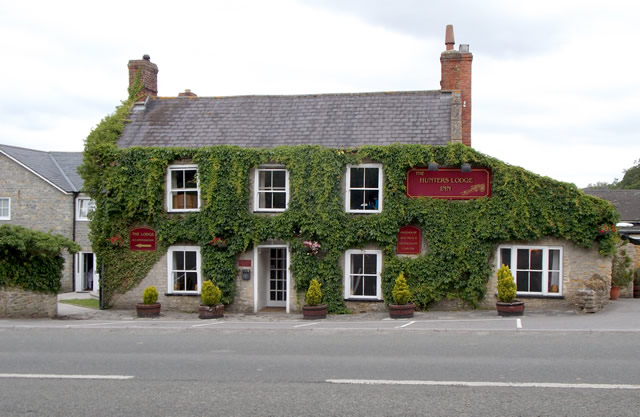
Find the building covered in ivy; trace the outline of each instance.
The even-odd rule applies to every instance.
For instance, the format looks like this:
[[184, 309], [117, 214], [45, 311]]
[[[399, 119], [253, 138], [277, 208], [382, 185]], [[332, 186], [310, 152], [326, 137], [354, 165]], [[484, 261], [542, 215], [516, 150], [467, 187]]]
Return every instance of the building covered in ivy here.
[[130, 98], [87, 137], [81, 173], [97, 206], [91, 224], [91, 238], [100, 263], [104, 265], [103, 287], [108, 305], [132, 309], [147, 285], [157, 286], [164, 309], [196, 310], [202, 281], [211, 280], [221, 288], [228, 311], [259, 313], [266, 308], [294, 312], [300, 311], [309, 282], [315, 278], [322, 284], [323, 297], [331, 312], [386, 310], [394, 279], [403, 271], [419, 308], [492, 307], [495, 302], [496, 270], [501, 263], [512, 267], [520, 298], [528, 297], [527, 308], [573, 307], [594, 312], [607, 301], [614, 236], [600, 231], [617, 220], [611, 204], [583, 193], [573, 185], [539, 176], [475, 151], [471, 146], [471, 55], [467, 44], [454, 49], [453, 31], [448, 27], [443, 54], [441, 89], [430, 91], [277, 96], [201, 97], [188, 90], [175, 97], [157, 97], [157, 67], [148, 56], [129, 62]]

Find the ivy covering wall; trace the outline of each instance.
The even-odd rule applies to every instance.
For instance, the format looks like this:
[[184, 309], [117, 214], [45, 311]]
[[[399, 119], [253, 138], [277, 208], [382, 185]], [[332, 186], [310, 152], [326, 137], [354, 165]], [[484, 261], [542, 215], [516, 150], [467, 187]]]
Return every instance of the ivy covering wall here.
[[[317, 146], [280, 147], [271, 149], [247, 149], [231, 146], [192, 148], [117, 148], [116, 141], [122, 131], [132, 103], [131, 99], [102, 121], [86, 140], [82, 173], [86, 189], [96, 201], [97, 207], [92, 216], [90, 237], [99, 262], [104, 262], [103, 284], [107, 301], [113, 294], [125, 292], [140, 282], [171, 245], [185, 243], [201, 246], [203, 279], [211, 279], [222, 289], [224, 303], [232, 303], [235, 291], [237, 255], [271, 238], [290, 243], [292, 276], [298, 291], [303, 292], [314, 277], [321, 282], [325, 301], [332, 312], [346, 312], [343, 296], [343, 272], [338, 260], [345, 250], [374, 244], [384, 251], [382, 286], [385, 299], [390, 300], [394, 278], [403, 270], [418, 306], [425, 308], [429, 303], [445, 298], [459, 298], [473, 306], [483, 299], [491, 269], [491, 260], [497, 243], [507, 241], [532, 241], [547, 236], [563, 238], [585, 248], [598, 244], [603, 255], [612, 254], [615, 236], [599, 234], [600, 225], [616, 223], [616, 212], [608, 202], [584, 194], [574, 185], [553, 180], [504, 163], [460, 144], [441, 147], [416, 145], [368, 146], [357, 149], [329, 149]], [[405, 196], [406, 171], [413, 167], [425, 167], [432, 160], [443, 166], [459, 166], [464, 163], [492, 169], [492, 197], [466, 201], [457, 201], [426, 198], [410, 199]], [[348, 164], [358, 164], [364, 161], [382, 162], [384, 174], [384, 211], [379, 214], [350, 214], [345, 212], [342, 185]], [[250, 211], [250, 169], [266, 163], [283, 164], [290, 174], [290, 201], [287, 211], [276, 215], [255, 214]], [[201, 205], [199, 213], [168, 214], [164, 205], [167, 166], [186, 161], [198, 165]], [[407, 224], [421, 227], [428, 246], [427, 252], [416, 258], [394, 256], [398, 230]], [[157, 230], [157, 250], [153, 252], [133, 252], [128, 249], [128, 234], [131, 228], [147, 226]], [[327, 254], [320, 257], [306, 255], [302, 241], [318, 241]], [[209, 244], [215, 237], [224, 238], [228, 246], [220, 247]]]

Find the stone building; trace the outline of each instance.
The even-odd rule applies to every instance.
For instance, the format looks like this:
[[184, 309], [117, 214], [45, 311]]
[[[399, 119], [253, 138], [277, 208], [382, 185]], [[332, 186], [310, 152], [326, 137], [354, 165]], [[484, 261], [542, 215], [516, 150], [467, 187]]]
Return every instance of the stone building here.
[[83, 181], [76, 169], [82, 162], [82, 152], [47, 152], [5, 145], [0, 146], [0, 224], [13, 224], [48, 233], [59, 234], [78, 243], [83, 251], [75, 255], [64, 254], [65, 264], [61, 284], [62, 292], [77, 291], [91, 291], [97, 295], [97, 270], [94, 256], [88, 236], [89, 213], [93, 205], [92, 200], [82, 192]]
[[[465, 201], [478, 199], [511, 202], [502, 196], [504, 180], [497, 184], [490, 165], [505, 170], [507, 165], [462, 147], [471, 145], [471, 67], [473, 57], [467, 44], [454, 49], [453, 29], [448, 26], [445, 39], [446, 50], [440, 56], [442, 72], [441, 89], [426, 91], [277, 96], [201, 97], [188, 90], [175, 97], [157, 97], [157, 69], [148, 56], [128, 62], [130, 87], [139, 73], [144, 88], [116, 145], [121, 152], [131, 149], [137, 153], [160, 148], [196, 149], [232, 145], [243, 149], [276, 149], [280, 146], [309, 145], [347, 151], [369, 146], [392, 148], [397, 145], [415, 146], [416, 151], [430, 154], [426, 147], [442, 147], [471, 158], [470, 162], [453, 156], [407, 164], [406, 173], [391, 180], [385, 164], [373, 157], [345, 165], [341, 176], [334, 179], [342, 199], [335, 215], [366, 224], [365, 218], [383, 218], [390, 205], [387, 194], [406, 187], [406, 199], [443, 208], [433, 201], [457, 201], [451, 210], [464, 208]], [[595, 231], [591, 248], [568, 240], [571, 230], [557, 228], [550, 219], [549, 234], [530, 240], [497, 239], [508, 232], [493, 231], [491, 253], [482, 260], [491, 271], [480, 305], [491, 309], [495, 304], [496, 272], [501, 263], [512, 267], [520, 298], [527, 298], [528, 309], [575, 308], [596, 312], [607, 302], [612, 260], [599, 254]], [[336, 259], [340, 269], [339, 296], [350, 311], [386, 310], [383, 276], [388, 261], [411, 263], [427, 259], [439, 232], [450, 225], [425, 222], [416, 217], [398, 225], [397, 234], [375, 237], [345, 248]], [[312, 241], [297, 242], [305, 231], [296, 225], [292, 229], [248, 244], [234, 256], [237, 275], [233, 281], [233, 301], [227, 308], [232, 311], [257, 313], [268, 307], [294, 313], [300, 310], [304, 288], [297, 287], [293, 278], [293, 257], [302, 250], [315, 257]], [[158, 256], [154, 264], [133, 288], [113, 294], [109, 301], [116, 308], [133, 308], [147, 285], [155, 285], [161, 293], [159, 301], [168, 309], [196, 310], [206, 254], [210, 269], [213, 257], [210, 246], [226, 242], [217, 235], [208, 236], [209, 242], [186, 237], [188, 233], [181, 231]], [[201, 182], [210, 183], [205, 170], [193, 158], [180, 156], [165, 166], [162, 201], [144, 200], [141, 205], [159, 207], [176, 223], [206, 215], [216, 215], [209, 202], [212, 191], [201, 189]], [[302, 194], [292, 186], [293, 174], [285, 164], [269, 161], [250, 166], [245, 183], [249, 197], [235, 208], [238, 213], [268, 220], [286, 215]], [[571, 185], [542, 180], [559, 193], [568, 193], [576, 204], [596, 205], [602, 212], [602, 221], [612, 221], [609, 204], [600, 204]], [[469, 305], [442, 292], [428, 308], [461, 308]], [[463, 265], [459, 276], [466, 276], [475, 266]], [[422, 287], [425, 293], [438, 291], [437, 284]], [[475, 239], [473, 227], [459, 233]], [[449, 261], [464, 264], [464, 252]], [[501, 222], [505, 219], [491, 217], [480, 221]], [[521, 216], [535, 216], [535, 208]], [[535, 236], [534, 230], [520, 235]], [[120, 169], [112, 161], [108, 168]], [[469, 163], [482, 160], [485, 165]], [[565, 214], [557, 211], [558, 220]]]

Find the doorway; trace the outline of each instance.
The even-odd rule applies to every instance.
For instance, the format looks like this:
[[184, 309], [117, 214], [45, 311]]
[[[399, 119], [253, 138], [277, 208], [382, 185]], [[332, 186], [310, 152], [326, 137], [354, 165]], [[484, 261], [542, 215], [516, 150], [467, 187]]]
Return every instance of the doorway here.
[[256, 274], [255, 278], [254, 295], [255, 299], [254, 304], [255, 313], [267, 307], [285, 308], [285, 312], [289, 312], [289, 285], [290, 281], [289, 270], [289, 255], [287, 246], [269, 245], [256, 247], [255, 256]]
[[93, 292], [97, 292], [97, 276], [95, 267], [96, 263], [95, 254], [90, 252], [81, 252], [76, 254], [75, 288], [75, 292], [84, 292], [88, 291]]

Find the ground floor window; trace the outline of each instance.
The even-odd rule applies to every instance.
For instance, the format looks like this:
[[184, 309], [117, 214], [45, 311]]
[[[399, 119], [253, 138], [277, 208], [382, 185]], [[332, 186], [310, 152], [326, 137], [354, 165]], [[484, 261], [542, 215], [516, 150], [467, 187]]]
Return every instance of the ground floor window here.
[[10, 198], [7, 198], [4, 197], [0, 198], [0, 220], [10, 220]]
[[192, 293], [197, 294], [200, 292], [201, 274], [200, 248], [197, 246], [171, 246], [168, 252], [168, 293]]
[[377, 300], [381, 299], [381, 280], [382, 258], [382, 252], [378, 250], [348, 250], [345, 254], [345, 299], [373, 299]]
[[562, 247], [532, 246], [501, 246], [499, 249], [499, 265], [504, 264], [510, 268], [517, 286], [517, 292], [523, 294], [562, 295]]

